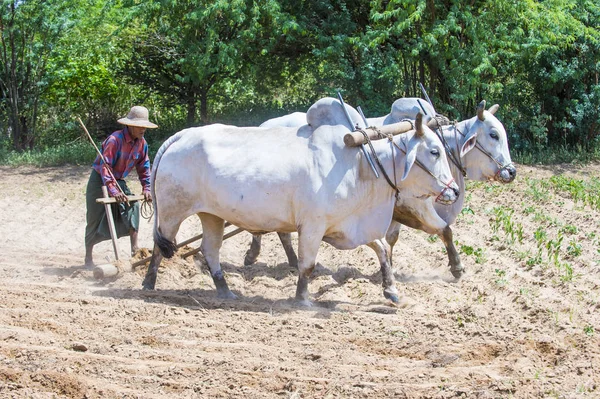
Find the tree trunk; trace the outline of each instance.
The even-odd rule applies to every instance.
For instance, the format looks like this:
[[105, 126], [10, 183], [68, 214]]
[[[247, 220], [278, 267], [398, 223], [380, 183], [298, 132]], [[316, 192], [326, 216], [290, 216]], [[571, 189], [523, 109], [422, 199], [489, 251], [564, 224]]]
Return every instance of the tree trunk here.
[[195, 93], [192, 93], [190, 97], [189, 96], [187, 102], [187, 106], [186, 127], [190, 127], [195, 125], [196, 108], [196, 98]]
[[200, 94], [200, 105], [201, 123], [203, 124], [207, 124], [209, 123], [208, 118], [208, 89], [203, 89]]

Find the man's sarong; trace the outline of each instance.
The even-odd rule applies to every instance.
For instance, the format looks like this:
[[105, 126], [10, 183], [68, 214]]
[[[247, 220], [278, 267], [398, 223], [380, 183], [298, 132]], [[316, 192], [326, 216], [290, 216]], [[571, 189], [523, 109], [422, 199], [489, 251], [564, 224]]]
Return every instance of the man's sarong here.
[[[104, 204], [96, 202], [96, 198], [103, 198], [102, 187], [103, 183], [100, 174], [92, 169], [87, 185], [86, 196], [86, 202], [87, 210], [86, 219], [85, 244], [95, 244], [102, 241], [111, 239], [109, 227]], [[130, 204], [122, 203], [111, 204], [111, 208], [116, 230], [117, 237], [128, 236], [131, 229], [139, 231], [139, 200]], [[124, 180], [117, 180], [118, 184], [126, 195], [133, 195]]]

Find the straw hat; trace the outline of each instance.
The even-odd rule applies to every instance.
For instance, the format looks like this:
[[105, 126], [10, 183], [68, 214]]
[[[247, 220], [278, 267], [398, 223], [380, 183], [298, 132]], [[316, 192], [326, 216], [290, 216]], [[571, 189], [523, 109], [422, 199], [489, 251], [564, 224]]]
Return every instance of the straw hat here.
[[157, 125], [149, 121], [149, 113], [146, 107], [140, 106], [133, 106], [130, 110], [126, 117], [119, 119], [117, 122], [124, 125], [141, 127], [148, 128], [157, 128]]

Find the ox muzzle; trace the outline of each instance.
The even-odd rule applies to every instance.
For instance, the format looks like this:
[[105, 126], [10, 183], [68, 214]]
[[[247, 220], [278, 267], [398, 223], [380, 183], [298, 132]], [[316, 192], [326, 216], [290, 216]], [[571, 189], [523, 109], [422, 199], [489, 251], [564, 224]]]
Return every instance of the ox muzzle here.
[[515, 179], [517, 174], [517, 170], [516, 169], [512, 163], [506, 165], [499, 169], [495, 176], [495, 179], [503, 183], [511, 183]]
[[453, 204], [459, 198], [460, 192], [459, 188], [456, 182], [452, 179], [449, 183], [445, 184], [445, 187], [436, 198], [435, 202], [447, 205]]

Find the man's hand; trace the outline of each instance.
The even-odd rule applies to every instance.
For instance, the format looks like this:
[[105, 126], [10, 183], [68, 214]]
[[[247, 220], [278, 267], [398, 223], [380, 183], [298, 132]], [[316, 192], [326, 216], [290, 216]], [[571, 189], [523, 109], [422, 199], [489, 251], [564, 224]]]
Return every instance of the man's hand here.
[[144, 198], [144, 200], [148, 202], [152, 202], [152, 197], [150, 192], [146, 191], [143, 192]]
[[114, 196], [115, 200], [119, 203], [129, 202], [127, 197], [123, 192], [120, 192]]

